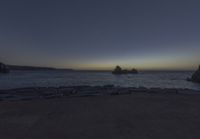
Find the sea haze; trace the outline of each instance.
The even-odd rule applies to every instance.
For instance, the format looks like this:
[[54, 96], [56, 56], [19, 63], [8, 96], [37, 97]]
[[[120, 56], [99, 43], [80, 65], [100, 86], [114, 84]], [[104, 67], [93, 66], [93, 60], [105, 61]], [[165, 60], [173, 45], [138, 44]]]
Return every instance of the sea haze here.
[[13, 70], [10, 74], [0, 75], [0, 89], [11, 89], [15, 88], [36, 87], [49, 87], [72, 86], [87, 85], [96, 86], [111, 85], [126, 87], [145, 87], [150, 88], [154, 87], [165, 88], [185, 88], [189, 89], [200, 90], [200, 85], [198, 84], [186, 81], [187, 78], [191, 76], [193, 72], [185, 71], [172, 71], [142, 72], [138, 74], [122, 75], [114, 75], [109, 72], [102, 72], [80, 71], [76, 71], [54, 70], [33, 70], [35, 71], [29, 70]]

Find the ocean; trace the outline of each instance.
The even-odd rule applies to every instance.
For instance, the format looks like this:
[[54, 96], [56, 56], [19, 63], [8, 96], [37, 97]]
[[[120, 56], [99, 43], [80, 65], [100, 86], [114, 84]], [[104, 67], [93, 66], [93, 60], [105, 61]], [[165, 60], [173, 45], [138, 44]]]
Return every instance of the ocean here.
[[23, 71], [21, 70], [11, 71], [11, 74], [0, 74], [0, 89], [12, 89], [16, 88], [37, 87], [49, 87], [72, 86], [77, 86], [86, 85], [95, 86], [112, 85], [126, 87], [135, 87], [158, 88], [176, 88], [189, 89], [200, 90], [200, 84], [189, 82], [185, 80], [191, 76], [193, 72], [183, 72], [185, 71], [177, 72], [140, 72], [139, 74], [119, 75], [114, 75], [109, 72], [97, 72], [75, 71], [53, 70], [37, 70], [29, 71], [31, 70]]

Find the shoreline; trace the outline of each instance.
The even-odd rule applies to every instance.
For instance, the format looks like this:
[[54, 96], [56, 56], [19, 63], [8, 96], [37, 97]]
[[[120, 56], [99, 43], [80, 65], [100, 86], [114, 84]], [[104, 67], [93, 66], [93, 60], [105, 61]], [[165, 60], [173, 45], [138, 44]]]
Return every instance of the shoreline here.
[[149, 88], [141, 87], [135, 88], [137, 87], [122, 87], [110, 85], [106, 85], [104, 86], [76, 86], [56, 87], [37, 87], [21, 88], [4, 90], [0, 90], [0, 101], [17, 101], [24, 100], [45, 99], [63, 98], [70, 97], [80, 97], [99, 96], [107, 96], [122, 95], [143, 94], [175, 94], [200, 95], [200, 90], [183, 89], [169, 88]]

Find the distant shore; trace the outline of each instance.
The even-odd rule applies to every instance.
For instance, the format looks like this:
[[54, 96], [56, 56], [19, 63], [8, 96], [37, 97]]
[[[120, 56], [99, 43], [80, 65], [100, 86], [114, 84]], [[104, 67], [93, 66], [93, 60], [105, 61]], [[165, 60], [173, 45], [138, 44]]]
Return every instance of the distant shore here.
[[29, 70], [27, 71], [32, 70], [63, 70], [70, 71], [74, 71], [74, 69], [61, 69], [49, 67], [45, 67], [35, 66], [26, 66], [12, 65], [6, 65], [8, 66], [10, 70]]

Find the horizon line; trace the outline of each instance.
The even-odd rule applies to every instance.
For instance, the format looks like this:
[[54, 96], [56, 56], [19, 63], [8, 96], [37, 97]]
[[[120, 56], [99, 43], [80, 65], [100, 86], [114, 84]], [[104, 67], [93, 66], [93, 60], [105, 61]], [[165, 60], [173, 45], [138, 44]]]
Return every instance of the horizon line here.
[[[5, 64], [8, 66], [24, 67], [37, 68], [51, 69], [54, 70], [67, 70], [82, 71], [113, 71], [115, 67], [114, 65], [112, 69], [110, 68], [94, 68], [96, 67], [88, 68], [74, 68], [68, 67], [70, 68], [62, 67], [58, 67], [48, 66], [32, 65], [21, 65]], [[161, 69], [157, 68], [143, 68], [145, 69], [139, 68], [135, 68], [139, 71], [194, 71], [195, 69], [178, 68], [159, 68]], [[122, 68], [125, 69], [129, 70], [129, 68]]]

